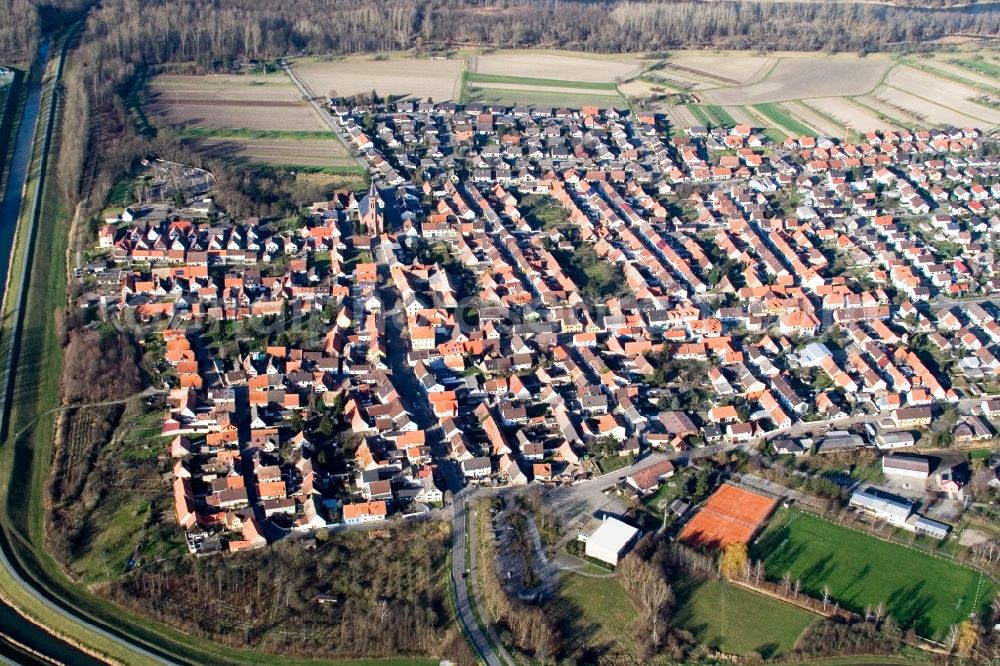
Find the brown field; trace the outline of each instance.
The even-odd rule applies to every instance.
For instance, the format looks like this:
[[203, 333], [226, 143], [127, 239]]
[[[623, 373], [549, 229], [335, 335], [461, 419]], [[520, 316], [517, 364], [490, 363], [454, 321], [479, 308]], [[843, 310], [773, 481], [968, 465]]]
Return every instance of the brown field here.
[[871, 96], [888, 106], [894, 111], [893, 116], [901, 115], [900, 110], [918, 118], [921, 124], [937, 125], [942, 124], [953, 124], [959, 126], [971, 126], [984, 125], [981, 121], [937, 104], [908, 92], [899, 89], [887, 87], [881, 87]]
[[949, 76], [957, 77], [976, 85], [994, 89], [1000, 89], [1000, 79], [995, 78], [943, 60], [943, 55], [936, 59], [924, 59], [919, 61], [920, 66], [925, 66]]
[[462, 61], [457, 59], [437, 60], [426, 58], [417, 59], [400, 55], [394, 55], [382, 60], [376, 60], [370, 56], [351, 57], [334, 60], [300, 59], [294, 63], [294, 69], [317, 96], [347, 96], [375, 91], [382, 95], [413, 96], [432, 99], [439, 102], [457, 99], [459, 75], [462, 69]]
[[321, 167], [344, 167], [357, 166], [357, 162], [348, 156], [342, 144], [336, 140], [258, 139], [236, 138], [193, 138], [186, 140], [198, 150], [212, 157], [225, 160], [238, 159], [270, 164]]
[[762, 80], [747, 85], [703, 90], [699, 94], [705, 103], [724, 105], [743, 105], [787, 101], [811, 97], [860, 95], [867, 93], [877, 86], [885, 72], [894, 64], [887, 58], [872, 56], [864, 58], [848, 57], [804, 56], [782, 58]]
[[[905, 95], [912, 95], [932, 104], [959, 114], [956, 118], [964, 116], [970, 120], [962, 125], [969, 124], [983, 126], [1000, 124], [1000, 112], [976, 103], [971, 99], [983, 94], [976, 89], [955, 81], [907, 66], [898, 66], [886, 78], [886, 83], [889, 87], [884, 93], [890, 100], [901, 92]], [[939, 122], [951, 122], [958, 124], [957, 120], [947, 120], [947, 115], [931, 110], [928, 114], [936, 114], [943, 119]]]
[[691, 52], [682, 52], [671, 56], [667, 61], [666, 69], [670, 70], [672, 65], [677, 65], [683, 67], [685, 71], [695, 74], [699, 73], [706, 78], [713, 80], [719, 77], [730, 80], [738, 85], [746, 84], [763, 78], [776, 61], [769, 57], [761, 57], [742, 54], [710, 55], [704, 55]]
[[773, 510], [778, 501], [728, 484], [721, 486], [709, 499], [682, 531], [678, 538], [697, 545], [723, 548], [728, 544], [737, 542], [748, 543]]
[[[238, 76], [163, 76], [154, 78], [150, 88], [149, 112], [171, 125], [217, 129], [230, 129], [234, 128], [260, 130], [311, 131], [328, 129], [314, 114], [309, 105], [301, 99], [288, 79], [272, 75], [258, 78]], [[254, 80], [266, 80], [261, 85], [253, 84]]]
[[281, 73], [261, 76], [241, 75], [207, 75], [203, 76], [161, 75], [154, 77], [152, 84], [153, 91], [161, 94], [189, 99], [242, 100], [250, 101], [293, 102], [301, 102], [300, 94], [288, 78]]
[[883, 129], [895, 129], [899, 127], [880, 119], [872, 112], [847, 99], [834, 97], [827, 97], [803, 100], [806, 104], [822, 112], [854, 130], [861, 133]]
[[916, 116], [911, 112], [905, 109], [895, 107], [890, 104], [879, 99], [874, 95], [855, 97], [853, 100], [862, 105], [871, 109], [875, 112], [887, 117], [893, 122], [901, 126], [916, 126], [929, 122], [924, 119]]
[[486, 74], [583, 82], [601, 82], [608, 83], [638, 75], [647, 64], [636, 58], [605, 56], [594, 56], [568, 52], [526, 51], [502, 51], [474, 57], [475, 67], [471, 70], [481, 74]]
[[814, 109], [800, 102], [789, 102], [783, 105], [785, 109], [789, 112], [791, 116], [809, 126], [814, 128], [822, 135], [834, 138], [843, 138], [846, 133], [845, 127], [832, 121]]

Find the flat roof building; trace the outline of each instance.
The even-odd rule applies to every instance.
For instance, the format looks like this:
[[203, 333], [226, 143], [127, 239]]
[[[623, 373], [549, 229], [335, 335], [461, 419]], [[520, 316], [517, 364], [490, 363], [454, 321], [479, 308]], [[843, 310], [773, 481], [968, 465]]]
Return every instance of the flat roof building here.
[[621, 558], [631, 547], [637, 539], [640, 532], [637, 528], [615, 518], [605, 517], [600, 526], [585, 540], [585, 555], [616, 566]]
[[879, 519], [900, 527], [907, 527], [906, 522], [913, 510], [910, 502], [905, 499], [877, 489], [870, 487], [863, 490], [859, 490], [852, 494], [850, 501], [851, 506]]

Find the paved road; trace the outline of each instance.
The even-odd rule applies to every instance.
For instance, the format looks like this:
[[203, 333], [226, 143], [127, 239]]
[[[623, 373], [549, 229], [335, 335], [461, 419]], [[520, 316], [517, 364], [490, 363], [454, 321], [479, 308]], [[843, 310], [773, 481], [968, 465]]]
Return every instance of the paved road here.
[[[75, 611], [62, 605], [22, 576], [19, 569], [10, 558], [8, 551], [9, 534], [3, 533], [0, 542], [0, 564], [13, 579], [16, 585], [32, 593], [47, 610], [81, 626], [87, 631], [123, 646], [142, 658], [144, 663], [170, 664], [175, 663], [157, 655], [131, 640], [118, 636], [78, 615]], [[15, 315], [8, 352], [7, 372], [3, 374], [0, 396], [5, 403], [10, 397], [14, 343], [20, 335], [20, 317]], [[12, 311], [22, 310], [24, 298], [27, 270], [30, 264], [31, 248], [30, 243], [28, 250], [21, 255], [22, 263], [19, 267], [11, 267], [11, 272], [18, 270], [21, 275], [17, 293], [4, 295], [14, 299]], [[54, 126], [56, 104], [53, 104], [49, 113], [39, 117], [37, 121], [45, 134], [44, 151], [50, 150], [50, 141]], [[55, 96], [62, 72], [67, 39], [64, 43], [53, 69], [54, 75], [46, 82]], [[40, 201], [43, 185], [41, 181], [36, 189], [34, 199], [31, 203], [33, 213], [30, 218], [29, 237], [33, 235], [33, 228], [40, 209]], [[0, 429], [6, 429], [6, 419], [7, 409], [5, 404], [0, 412], [5, 417]]]
[[[504, 647], [497, 641], [498, 650], [493, 649], [476, 619], [469, 601], [470, 586], [466, 583], [470, 580], [474, 580], [473, 562], [466, 562], [465, 554], [467, 502], [475, 493], [469, 493], [460, 498], [456, 498], [454, 505], [452, 557], [452, 576], [457, 596], [456, 603], [459, 619], [465, 633], [482, 660], [489, 666], [504, 666], [515, 663]], [[474, 551], [474, 544], [470, 548], [470, 552]]]
[[367, 171], [368, 165], [357, 156], [356, 151], [343, 129], [324, 107], [318, 96], [312, 90], [294, 71], [287, 63], [283, 63], [282, 67], [303, 96], [307, 99], [320, 119], [333, 131], [343, 144], [349, 156], [361, 167]]

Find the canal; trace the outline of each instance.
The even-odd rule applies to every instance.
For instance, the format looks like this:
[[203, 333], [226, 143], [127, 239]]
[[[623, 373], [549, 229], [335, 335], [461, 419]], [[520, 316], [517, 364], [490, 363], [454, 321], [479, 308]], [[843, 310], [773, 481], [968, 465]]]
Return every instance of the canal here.
[[[50, 39], [45, 39], [40, 47], [35, 61], [25, 79], [26, 90], [20, 120], [16, 130], [11, 160], [6, 170], [7, 178], [0, 207], [0, 271], [4, 277], [0, 282], [0, 298], [4, 291], [17, 223], [25, 187], [29, 174], [42, 98], [42, 77], [51, 47]], [[57, 663], [87, 666], [98, 666], [104, 663], [56, 637], [35, 624], [26, 620], [9, 606], [0, 601], [0, 663], [24, 666], [47, 665]], [[18, 647], [24, 646], [45, 656], [48, 661]]]
[[7, 180], [0, 211], [0, 270], [3, 277], [0, 281], [0, 299], [6, 289], [6, 280], [22, 198], [30, 167], [36, 128], [41, 105], [42, 91], [41, 79], [49, 53], [51, 42], [47, 37], [40, 46], [35, 62], [25, 78], [26, 93], [19, 124], [16, 131], [14, 147], [11, 160], [7, 170]]

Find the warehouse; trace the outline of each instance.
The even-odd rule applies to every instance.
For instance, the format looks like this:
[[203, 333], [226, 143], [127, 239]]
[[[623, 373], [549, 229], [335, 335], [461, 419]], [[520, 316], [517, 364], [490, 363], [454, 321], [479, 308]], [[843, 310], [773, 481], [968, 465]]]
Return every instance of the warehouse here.
[[909, 455], [891, 455], [882, 458], [882, 472], [887, 475], [925, 480], [929, 478], [930, 474], [930, 462], [927, 458]]

